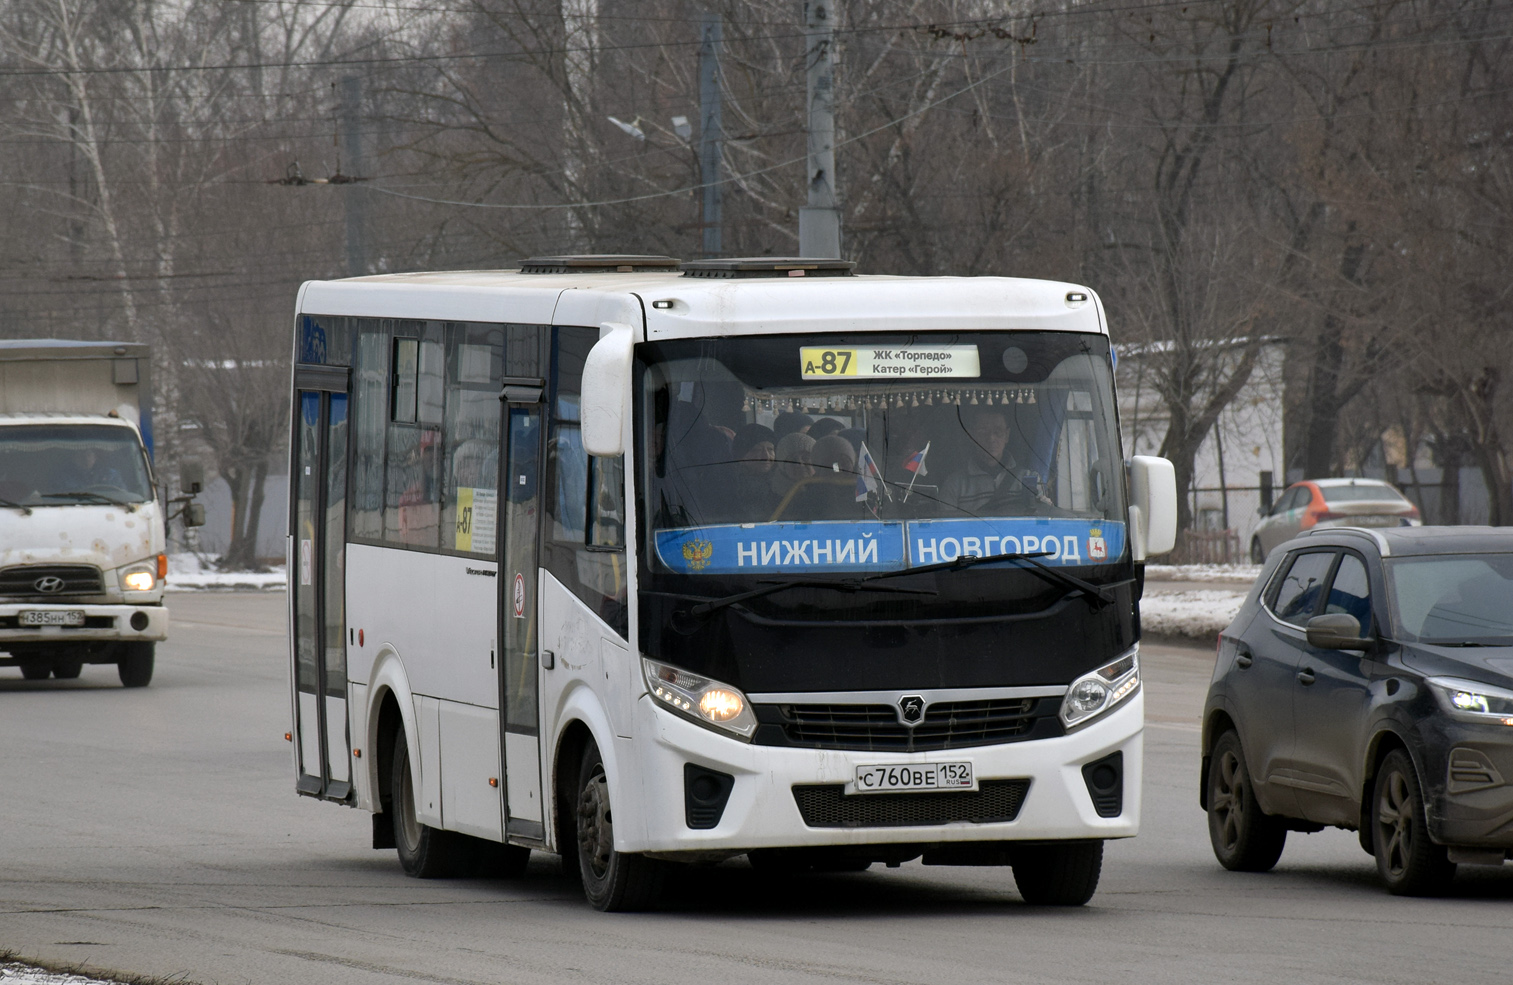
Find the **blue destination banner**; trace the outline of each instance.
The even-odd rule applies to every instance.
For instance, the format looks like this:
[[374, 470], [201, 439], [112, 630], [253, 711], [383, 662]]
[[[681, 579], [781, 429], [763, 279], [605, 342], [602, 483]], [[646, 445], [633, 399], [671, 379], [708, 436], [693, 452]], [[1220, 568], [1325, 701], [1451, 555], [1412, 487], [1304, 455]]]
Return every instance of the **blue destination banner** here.
[[964, 554], [1047, 553], [1042, 563], [1070, 565], [1107, 563], [1120, 557], [1126, 540], [1124, 523], [1061, 518], [969, 518], [913, 521], [795, 522], [677, 528], [656, 531], [655, 540], [659, 560], [672, 571], [688, 574], [860, 572], [879, 572], [955, 560]]
[[1125, 523], [1067, 518], [962, 518], [912, 521], [908, 524], [909, 566], [914, 567], [954, 560], [963, 555], [986, 556], [1007, 553], [1047, 553], [1041, 562], [1056, 565], [1079, 565], [1107, 563], [1120, 558], [1125, 542]]
[[668, 568], [680, 573], [707, 574], [840, 571], [874, 572], [906, 568], [903, 523], [870, 520], [853, 522], [785, 522], [669, 529], [656, 531], [656, 545], [659, 558]]

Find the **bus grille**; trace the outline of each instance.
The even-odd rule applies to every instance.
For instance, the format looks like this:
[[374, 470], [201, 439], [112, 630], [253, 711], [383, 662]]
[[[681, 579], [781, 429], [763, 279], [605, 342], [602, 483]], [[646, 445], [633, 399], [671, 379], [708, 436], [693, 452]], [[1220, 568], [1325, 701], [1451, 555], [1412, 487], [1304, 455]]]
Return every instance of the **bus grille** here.
[[77, 595], [98, 594], [103, 592], [103, 582], [100, 569], [87, 565], [30, 565], [10, 567], [0, 570], [0, 596], [46, 599]]
[[911, 728], [902, 723], [894, 706], [879, 704], [815, 704], [753, 705], [760, 724], [753, 740], [759, 744], [864, 751], [914, 752], [989, 745], [1061, 734], [1060, 724], [1056, 714], [1060, 699], [1018, 698], [935, 702], [927, 706], [923, 720]]
[[851, 827], [923, 826], [956, 822], [987, 823], [1011, 822], [1017, 817], [1030, 784], [1028, 779], [982, 780], [977, 792], [946, 792], [845, 795], [843, 785], [794, 785], [792, 791], [804, 823], [812, 828]]

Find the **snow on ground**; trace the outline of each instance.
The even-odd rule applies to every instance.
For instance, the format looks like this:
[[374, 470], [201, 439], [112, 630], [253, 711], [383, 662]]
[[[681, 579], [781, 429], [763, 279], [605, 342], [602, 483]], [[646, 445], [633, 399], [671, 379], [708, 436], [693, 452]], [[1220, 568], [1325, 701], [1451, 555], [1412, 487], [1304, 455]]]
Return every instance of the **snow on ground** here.
[[206, 563], [197, 555], [186, 553], [170, 554], [167, 587], [169, 591], [230, 590], [284, 590], [288, 585], [284, 566], [276, 566], [265, 572], [233, 572], [221, 571]]
[[71, 974], [60, 974], [13, 962], [0, 964], [0, 985], [111, 985], [103, 980]]
[[1146, 567], [1146, 580], [1239, 583], [1249, 586], [1261, 572], [1261, 566], [1251, 565], [1190, 564], [1186, 565], [1173, 565], [1151, 564]]
[[1148, 636], [1180, 639], [1213, 645], [1217, 636], [1233, 619], [1243, 602], [1248, 590], [1207, 589], [1146, 592], [1140, 603], [1141, 632]]

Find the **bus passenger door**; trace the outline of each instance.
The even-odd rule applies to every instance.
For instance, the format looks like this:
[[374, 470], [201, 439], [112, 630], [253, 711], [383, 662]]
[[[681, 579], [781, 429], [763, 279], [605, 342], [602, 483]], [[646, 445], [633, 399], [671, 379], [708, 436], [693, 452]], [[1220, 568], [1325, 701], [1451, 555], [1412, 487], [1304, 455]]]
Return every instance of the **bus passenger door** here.
[[292, 530], [294, 547], [291, 574], [294, 588], [291, 600], [294, 629], [294, 736], [298, 769], [297, 789], [300, 794], [338, 801], [347, 799], [352, 789], [346, 701], [347, 689], [344, 599], [345, 513], [347, 486], [348, 383], [350, 372], [346, 367], [301, 364], [295, 371], [296, 401]]
[[500, 678], [501, 736], [505, 778], [506, 837], [544, 843], [538, 707], [539, 660], [538, 591], [538, 536], [542, 515], [542, 379], [508, 378], [504, 381], [501, 473], [499, 558], [499, 636], [503, 650]]

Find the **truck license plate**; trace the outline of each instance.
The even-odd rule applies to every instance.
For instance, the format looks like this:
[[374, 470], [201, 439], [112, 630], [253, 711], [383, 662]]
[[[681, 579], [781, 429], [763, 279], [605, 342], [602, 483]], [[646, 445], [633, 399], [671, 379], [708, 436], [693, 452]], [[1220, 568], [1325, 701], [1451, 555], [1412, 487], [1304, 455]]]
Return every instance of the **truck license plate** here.
[[869, 765], [857, 764], [855, 779], [848, 793], [863, 794], [920, 791], [976, 791], [978, 787], [971, 761], [946, 763]]
[[81, 627], [85, 625], [85, 614], [83, 610], [31, 610], [19, 612], [19, 623], [23, 626], [68, 626]]

